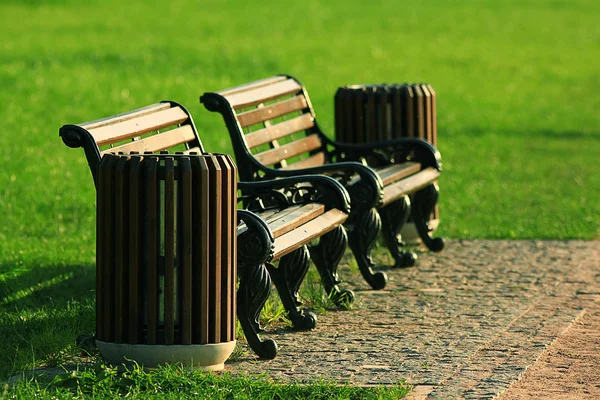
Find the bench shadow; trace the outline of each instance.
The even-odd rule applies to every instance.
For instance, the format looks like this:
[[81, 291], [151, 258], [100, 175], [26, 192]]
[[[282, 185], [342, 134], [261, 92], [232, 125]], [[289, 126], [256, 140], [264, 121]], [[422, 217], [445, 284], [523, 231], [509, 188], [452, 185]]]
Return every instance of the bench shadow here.
[[[3, 344], [3, 350], [0, 354], [0, 380], [4, 380], [15, 374], [28, 369], [33, 361], [37, 364], [41, 361], [60, 357], [61, 352], [68, 346], [75, 344], [77, 334], [71, 331], [84, 324], [86, 332], [93, 333], [94, 329], [95, 265], [49, 266], [29, 266], [21, 267], [11, 276], [5, 276], [0, 283], [0, 337]], [[0, 267], [2, 271], [9, 269]]]

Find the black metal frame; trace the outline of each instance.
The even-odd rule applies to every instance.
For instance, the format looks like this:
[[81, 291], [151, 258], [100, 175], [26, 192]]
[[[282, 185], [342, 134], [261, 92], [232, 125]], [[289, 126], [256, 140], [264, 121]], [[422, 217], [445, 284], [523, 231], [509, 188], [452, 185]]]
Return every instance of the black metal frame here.
[[[262, 180], [258, 182], [238, 182], [238, 188], [242, 194], [239, 198], [245, 208], [238, 211], [238, 224], [245, 223], [245, 229], [238, 229], [238, 268], [239, 286], [237, 298], [237, 315], [249, 345], [261, 358], [272, 359], [277, 355], [277, 344], [272, 340], [262, 340], [259, 335], [262, 330], [259, 323], [260, 312], [270, 293], [272, 278], [292, 323], [296, 329], [311, 329], [315, 327], [316, 317], [313, 313], [299, 308], [301, 304], [298, 300], [298, 289], [308, 270], [308, 246], [302, 246], [280, 259], [278, 267], [273, 266], [273, 251], [275, 239], [266, 222], [252, 211], [257, 212], [272, 208], [282, 209], [290, 206], [317, 202], [325, 205], [326, 211], [335, 208], [348, 214], [350, 213], [350, 197], [342, 185], [334, 179], [325, 176], [309, 175], [305, 176], [292, 176], [275, 180]], [[327, 293], [342, 306], [346, 304], [354, 298], [353, 292], [346, 290], [340, 290], [338, 286], [340, 282], [336, 270], [347, 243], [344, 228], [340, 226], [320, 238], [327, 243], [327, 251], [338, 256], [315, 261]], [[99, 148], [90, 132], [78, 125], [65, 125], [60, 128], [59, 134], [66, 145], [72, 148], [83, 147], [95, 185], [97, 178], [97, 172], [101, 157]], [[205, 151], [190, 114], [184, 107], [174, 101], [161, 101], [182, 108], [189, 118], [180, 125], [191, 125], [195, 136], [193, 141], [186, 143], [186, 148], [198, 147], [203, 154]], [[336, 240], [331, 240], [332, 232], [336, 232]], [[244, 175], [240, 169], [240, 175]]]
[[[441, 154], [433, 145], [421, 139], [413, 138], [404, 138], [365, 144], [346, 144], [338, 143], [328, 137], [320, 128], [306, 88], [295, 78], [289, 75], [278, 75], [290, 79], [294, 79], [301, 87], [300, 93], [305, 97], [308, 110], [314, 119], [314, 126], [306, 131], [306, 135], [317, 134], [321, 141], [321, 147], [311, 153], [323, 152], [326, 158], [324, 166], [289, 170], [271, 168], [260, 163], [253, 155], [244, 140], [244, 133], [237, 120], [236, 113], [224, 96], [214, 92], [204, 93], [199, 100], [209, 111], [221, 113], [229, 132], [238, 164], [243, 166], [240, 170], [241, 179], [245, 181], [257, 181], [299, 175], [326, 174], [341, 181], [351, 195], [352, 212], [345, 225], [348, 231], [349, 243], [363, 276], [373, 289], [385, 288], [387, 278], [384, 272], [374, 272], [372, 268], [374, 264], [370, 254], [378, 233], [382, 228], [380, 216], [374, 209], [378, 209], [387, 221], [383, 226], [385, 242], [395, 260], [395, 266], [401, 267], [415, 265], [416, 253], [402, 251], [402, 243], [395, 238], [411, 212], [420, 237], [427, 247], [434, 252], [443, 250], [444, 243], [441, 238], [431, 238], [427, 220], [430, 212], [429, 205], [436, 205], [439, 188], [433, 184], [418, 192], [414, 197], [418, 199], [412, 207], [408, 196], [398, 200], [398, 205], [390, 204], [384, 208], [394, 211], [382, 210], [383, 186], [382, 181], [372, 167], [380, 167], [406, 161], [420, 162], [423, 168], [432, 167], [441, 172], [442, 168]], [[352, 179], [355, 173], [359, 175], [360, 180]], [[369, 166], [362, 164], [366, 161]]]

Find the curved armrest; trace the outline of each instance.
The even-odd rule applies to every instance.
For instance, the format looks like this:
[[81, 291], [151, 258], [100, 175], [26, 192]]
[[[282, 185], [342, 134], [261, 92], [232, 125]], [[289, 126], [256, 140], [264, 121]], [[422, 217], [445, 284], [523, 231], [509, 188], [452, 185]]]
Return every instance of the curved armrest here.
[[240, 222], [245, 222], [245, 227], [238, 229], [238, 261], [240, 265], [251, 265], [262, 264], [268, 261], [273, 257], [274, 243], [275, 239], [270, 229], [264, 220], [254, 213], [246, 210], [237, 210], [238, 220], [238, 226]]
[[307, 199], [310, 201], [316, 201], [322, 203], [331, 208], [336, 208], [350, 214], [350, 196], [342, 184], [330, 177], [322, 175], [297, 175], [293, 176], [270, 180], [247, 182], [238, 182], [238, 188], [245, 194], [260, 194], [261, 191], [270, 191], [279, 189], [296, 188], [300, 185], [304, 184], [308, 184], [312, 195]]
[[377, 150], [393, 153], [395, 158], [400, 158], [400, 161], [405, 161], [409, 159], [420, 162], [423, 167], [432, 167], [440, 171], [442, 170], [442, 160], [441, 155], [437, 148], [430, 143], [420, 138], [403, 138], [360, 144], [348, 144], [335, 142], [330, 139], [325, 138], [329, 145], [333, 146], [338, 154], [343, 153], [347, 159], [354, 160], [369, 156], [380, 157], [383, 155]]
[[[353, 206], [360, 200], [361, 205], [369, 208], [376, 207], [381, 203], [383, 196], [383, 184], [381, 179], [373, 169], [359, 162], [350, 161], [346, 162], [338, 162], [315, 167], [289, 170], [275, 169], [263, 169], [268, 174], [272, 176], [281, 176], [285, 177], [301, 175], [330, 174], [338, 174], [343, 175], [344, 181], [343, 185], [350, 192]], [[350, 177], [356, 173], [360, 178], [359, 180], [349, 180]], [[353, 195], [356, 191], [360, 191], [360, 199]], [[361, 188], [355, 190], [353, 188]]]

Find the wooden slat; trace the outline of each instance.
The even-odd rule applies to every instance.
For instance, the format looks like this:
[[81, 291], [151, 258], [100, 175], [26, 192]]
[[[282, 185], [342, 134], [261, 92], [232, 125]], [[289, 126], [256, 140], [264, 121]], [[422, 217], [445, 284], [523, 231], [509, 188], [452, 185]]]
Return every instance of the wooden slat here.
[[158, 274], [159, 242], [158, 244], [160, 220], [159, 219], [159, 203], [158, 196], [159, 192], [158, 181], [158, 158], [152, 157], [145, 157], [143, 164], [144, 178], [143, 197], [145, 204], [145, 243], [147, 255], [147, 271], [146, 290], [147, 294], [146, 309], [147, 344], [152, 345], [157, 343], [158, 307]]
[[425, 101], [420, 85], [412, 85], [414, 96], [415, 113], [414, 115], [415, 121], [416, 135], [414, 136], [421, 138], [425, 138], [425, 109], [424, 105]]
[[233, 206], [232, 215], [232, 230], [231, 235], [232, 253], [230, 263], [231, 273], [230, 288], [232, 307], [232, 315], [230, 319], [231, 324], [229, 337], [230, 341], [236, 339], [236, 321], [237, 299], [237, 232], [236, 228], [237, 222], [237, 189], [238, 191], [237, 178], [238, 172], [237, 167], [230, 155], [225, 155], [231, 167], [230, 172], [230, 177], [232, 184], [232, 202]]
[[83, 128], [88, 130], [95, 129], [100, 127], [114, 124], [160, 111], [168, 109], [172, 106], [168, 103], [159, 103], [151, 105], [145, 107], [128, 112], [100, 119], [79, 124], [79, 126]]
[[236, 278], [232, 274], [231, 261], [235, 250], [233, 247], [233, 240], [235, 236], [234, 230], [235, 224], [233, 217], [235, 205], [233, 197], [233, 190], [235, 178], [231, 173], [232, 167], [228, 159], [224, 156], [220, 155], [216, 157], [222, 170], [222, 193], [220, 197], [222, 204], [222, 214], [221, 221], [222, 225], [221, 248], [221, 310], [221, 333], [220, 342], [228, 342], [234, 339], [230, 336], [232, 321], [234, 318], [232, 312], [232, 288], [230, 282]]
[[179, 290], [178, 297], [179, 301], [180, 341], [181, 344], [192, 344], [192, 292], [193, 288], [192, 283], [192, 234], [192, 175], [190, 159], [186, 157], [182, 157], [178, 159], [178, 168], [179, 176], [178, 185], [179, 195], [177, 239], [178, 247], [178, 256], [180, 271], [178, 286]]
[[210, 228], [210, 264], [212, 273], [209, 278], [210, 285], [209, 308], [209, 343], [219, 343], [221, 336], [221, 269], [222, 255], [221, 251], [222, 245], [222, 228], [221, 224], [222, 212], [222, 203], [218, 200], [222, 195], [222, 171], [215, 156], [207, 156], [206, 161], [208, 166], [209, 178], [209, 192], [210, 198], [216, 200], [209, 203], [209, 220], [208, 224]]
[[384, 168], [376, 170], [377, 173], [380, 177], [384, 186], [386, 186], [392, 183], [415, 173], [421, 170], [421, 166], [420, 163], [412, 162], [406, 162], [399, 164], [394, 164]]
[[433, 168], [427, 168], [407, 178], [397, 182], [384, 188], [383, 205], [386, 205], [404, 195], [412, 193], [421, 189], [432, 183], [440, 176], [440, 172]]
[[188, 115], [179, 107], [175, 107], [145, 115], [121, 122], [112, 125], [108, 125], [89, 130], [89, 131], [94, 138], [98, 146], [123, 141], [146, 133], [182, 123], [188, 119]]
[[246, 144], [250, 149], [255, 147], [289, 135], [293, 133], [308, 129], [314, 126], [314, 119], [311, 114], [305, 114], [283, 122], [281, 122], [247, 134], [244, 137]]
[[352, 112], [354, 116], [355, 120], [354, 137], [355, 143], [363, 143], [366, 141], [365, 130], [365, 116], [364, 101], [366, 96], [364, 87], [362, 90], [355, 92], [353, 108]]
[[177, 145], [191, 141], [196, 138], [191, 125], [185, 125], [180, 127], [155, 135], [140, 140], [136, 140], [126, 144], [105, 150], [100, 154], [109, 153], [107, 152], [114, 153], [122, 152], [126, 153], [131, 152], [154, 152], [171, 148]]
[[330, 231], [344, 222], [348, 216], [340, 210], [332, 209], [294, 230], [276, 238], [275, 243], [274, 255], [273, 260], [276, 260], [316, 238]]
[[210, 203], [208, 168], [205, 157], [194, 157], [192, 161], [193, 175], [193, 223], [194, 235], [193, 258], [194, 272], [193, 285], [194, 289], [192, 298], [194, 310], [193, 317], [193, 343], [198, 344], [209, 344], [209, 304], [208, 300], [210, 287], [209, 282], [210, 276], [209, 272], [210, 260], [209, 255], [210, 241], [209, 209]]
[[430, 84], [427, 84], [428, 91], [430, 92], [431, 98], [431, 104], [432, 136], [431, 143], [435, 146], [437, 146], [437, 122], [436, 99], [436, 94], [433, 88]]
[[324, 213], [325, 209], [324, 205], [316, 203], [311, 203], [299, 207], [295, 207], [291, 210], [287, 209], [268, 218], [267, 222], [275, 238], [279, 237], [305, 223]]
[[106, 206], [103, 201], [105, 176], [107, 172], [105, 167], [107, 160], [101, 160], [98, 169], [98, 186], [96, 192], [96, 278], [96, 305], [95, 309], [96, 313], [96, 338], [101, 341], [104, 341], [103, 332], [101, 328], [102, 324], [102, 318], [104, 311], [104, 304], [102, 296], [104, 292], [103, 271], [106, 255], [106, 246], [104, 240], [107, 214], [105, 210]]
[[307, 102], [304, 96], [297, 96], [290, 99], [279, 102], [278, 103], [237, 114], [237, 118], [242, 128], [249, 126], [287, 114], [296, 111], [302, 110], [308, 107]]
[[272, 165], [281, 162], [281, 161], [303, 153], [315, 150], [321, 147], [321, 143], [319, 137], [315, 134], [313, 134], [301, 139], [297, 140], [276, 148], [265, 151], [254, 156], [259, 162], [265, 165]]
[[378, 140], [377, 127], [376, 99], [376, 88], [372, 87], [368, 87], [366, 94], [365, 104], [366, 112], [364, 124], [365, 124], [365, 136], [366, 142], [374, 142]]
[[164, 305], [164, 324], [165, 340], [164, 344], [170, 345], [175, 343], [174, 333], [175, 317], [175, 304], [174, 300], [175, 284], [175, 202], [174, 181], [175, 183], [174, 168], [174, 161], [172, 157], [166, 157], [164, 168], [165, 172], [164, 191], [164, 269], [165, 273], [164, 278], [164, 289], [163, 293]]
[[268, 78], [237, 86], [217, 92], [223, 96], [227, 96], [232, 94], [241, 92], [269, 85], [275, 83], [283, 81], [289, 78], [285, 76], [276, 76]]
[[431, 95], [426, 84], [419, 84], [420, 88], [423, 94], [424, 100], [424, 113], [422, 118], [424, 125], [424, 134], [423, 139], [431, 143], [432, 141], [432, 124], [431, 115], [432, 109], [431, 100]]
[[289, 170], [307, 168], [313, 167], [320, 166], [325, 164], [325, 156], [324, 152], [319, 152], [309, 157], [299, 161], [281, 168], [283, 170]]
[[294, 79], [288, 79], [286, 80], [260, 87], [234, 93], [225, 96], [232, 107], [237, 110], [247, 107], [253, 106], [282, 96], [299, 93], [302, 88]]
[[141, 281], [140, 256], [140, 239], [141, 235], [140, 222], [140, 169], [141, 157], [132, 157], [130, 161], [129, 198], [129, 239], [128, 243], [129, 251], [129, 271], [128, 306], [129, 310], [128, 321], [128, 338], [127, 343], [134, 344], [138, 344], [140, 341], [141, 322], [139, 281]]
[[127, 157], [119, 157], [115, 169], [115, 177], [114, 181], [115, 191], [115, 208], [114, 213], [115, 223], [114, 227], [115, 253], [115, 262], [114, 285], [115, 289], [114, 306], [114, 343], [123, 343], [124, 324], [126, 319], [124, 314], [125, 308], [125, 271], [127, 260], [127, 247], [125, 243], [127, 232], [127, 221], [126, 217], [127, 213], [127, 195], [126, 184], [127, 180], [126, 175]]

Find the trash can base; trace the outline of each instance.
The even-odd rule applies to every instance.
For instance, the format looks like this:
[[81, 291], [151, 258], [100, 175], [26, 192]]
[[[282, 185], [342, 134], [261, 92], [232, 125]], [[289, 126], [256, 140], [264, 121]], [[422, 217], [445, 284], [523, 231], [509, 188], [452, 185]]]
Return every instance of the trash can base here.
[[143, 366], [151, 368], [169, 363], [180, 363], [185, 367], [189, 367], [214, 371], [223, 370], [225, 361], [232, 353], [236, 345], [236, 341], [227, 342], [215, 344], [193, 345], [155, 345], [133, 344], [120, 344], [96, 340], [97, 347], [104, 358], [111, 363], [116, 364], [133, 364], [132, 360]]
[[[402, 241], [411, 244], [418, 244], [423, 243], [417, 231], [415, 224], [411, 222], [407, 222], [402, 228], [401, 233]], [[432, 219], [428, 221], [429, 227], [433, 230], [431, 231], [432, 235], [437, 229], [439, 224], [439, 219]]]

